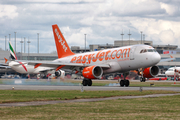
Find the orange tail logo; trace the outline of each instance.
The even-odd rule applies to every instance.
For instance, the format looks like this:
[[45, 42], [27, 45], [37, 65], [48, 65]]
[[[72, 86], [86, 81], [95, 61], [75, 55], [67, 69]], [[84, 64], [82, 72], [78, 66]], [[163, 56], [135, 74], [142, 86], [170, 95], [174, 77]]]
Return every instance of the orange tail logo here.
[[68, 45], [61, 32], [58, 26], [55, 24], [56, 25], [52, 25], [53, 32], [56, 46], [57, 52], [58, 54], [58, 58], [66, 57], [67, 56], [74, 55], [74, 54], [70, 49]]
[[8, 60], [8, 58], [7, 60], [4, 56], [5, 62], [6, 64]]

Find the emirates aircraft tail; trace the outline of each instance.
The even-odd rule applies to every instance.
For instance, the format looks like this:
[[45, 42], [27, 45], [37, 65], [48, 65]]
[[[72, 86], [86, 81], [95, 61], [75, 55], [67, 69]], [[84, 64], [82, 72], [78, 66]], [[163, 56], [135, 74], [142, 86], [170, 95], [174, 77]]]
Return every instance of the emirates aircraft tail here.
[[59, 28], [57, 24], [53, 25], [52, 26], [53, 32], [56, 46], [58, 57], [59, 58], [66, 57], [67, 56], [74, 55], [74, 54], [69, 47], [66, 41]]
[[9, 42], [10, 54], [11, 59], [13, 60], [17, 60], [17, 57], [14, 50], [10, 41]]

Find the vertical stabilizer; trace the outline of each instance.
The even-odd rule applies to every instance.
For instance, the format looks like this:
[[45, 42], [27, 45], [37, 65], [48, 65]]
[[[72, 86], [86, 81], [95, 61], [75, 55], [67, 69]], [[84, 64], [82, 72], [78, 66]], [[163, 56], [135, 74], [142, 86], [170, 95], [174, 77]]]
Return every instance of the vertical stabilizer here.
[[59, 58], [66, 57], [67, 56], [74, 55], [74, 54], [69, 47], [65, 39], [64, 38], [64, 37], [61, 32], [58, 26], [59, 25], [54, 24], [56, 25], [52, 25], [53, 32], [56, 46], [58, 57]]
[[9, 46], [10, 52], [10, 56], [12, 60], [17, 60], [17, 57], [14, 50], [10, 41], [9, 42]]

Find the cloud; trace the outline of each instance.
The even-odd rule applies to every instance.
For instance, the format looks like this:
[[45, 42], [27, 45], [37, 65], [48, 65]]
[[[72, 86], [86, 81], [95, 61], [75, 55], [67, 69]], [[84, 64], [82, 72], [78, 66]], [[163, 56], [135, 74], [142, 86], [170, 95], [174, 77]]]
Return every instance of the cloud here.
[[[180, 27], [180, 23], [175, 21], [158, 20], [152, 19], [139, 19], [135, 21], [133, 21], [131, 22], [134, 27], [138, 29], [138, 31], [142, 31], [144, 32], [142, 33], [147, 35], [147, 39], [154, 40], [152, 41], [156, 44], [176, 44], [180, 36], [180, 32], [179, 34], [178, 29]], [[180, 42], [178, 42], [179, 43], [180, 45]]]
[[16, 13], [17, 7], [13, 5], [0, 5], [0, 18], [1, 18], [5, 17], [6, 19], [6, 17], [10, 19], [12, 19], [18, 16], [18, 15], [17, 11]]
[[[51, 0], [53, 1], [46, 0], [42, 1], [42, 0], [8, 0], [4, 1], [0, 1], [0, 26], [1, 24], [0, 33], [0, 41], [4, 43], [4, 36], [8, 36], [9, 33], [14, 41], [14, 32], [17, 31], [17, 45], [20, 49], [20, 43], [21, 37], [25, 37], [30, 39], [31, 41], [32, 52], [36, 52], [37, 40], [37, 33], [41, 34], [40, 35], [40, 51], [44, 53], [54, 51], [56, 50], [51, 25], [58, 24], [70, 46], [79, 46], [84, 47], [84, 34], [87, 34], [87, 45], [92, 44], [107, 44], [105, 43], [113, 44], [115, 40], [121, 40], [121, 34], [123, 29], [124, 33], [123, 39], [128, 41], [129, 37], [127, 34], [131, 31], [131, 39], [136, 40], [140, 40], [140, 31], [143, 31], [146, 37], [146, 40], [152, 40], [156, 44], [176, 44], [180, 45], [179, 40], [180, 36], [179, 32], [180, 24], [180, 17], [177, 17], [180, 15], [179, 8], [180, 2], [176, 0], [127, 0], [83, 0], [69, 0], [71, 1], [63, 0]], [[1, 48], [4, 48], [4, 45], [0, 45]]]
[[170, 5], [163, 3], [161, 3], [161, 8], [166, 10], [166, 13], [170, 15], [174, 15], [178, 10], [179, 12], [179, 6]]

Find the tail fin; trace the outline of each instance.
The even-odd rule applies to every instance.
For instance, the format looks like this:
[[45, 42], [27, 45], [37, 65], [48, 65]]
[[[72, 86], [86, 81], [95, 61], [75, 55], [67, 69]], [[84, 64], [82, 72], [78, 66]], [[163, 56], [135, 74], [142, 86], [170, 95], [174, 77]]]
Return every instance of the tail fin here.
[[58, 25], [54, 24], [56, 25], [52, 25], [53, 32], [56, 46], [57, 51], [58, 55], [58, 58], [66, 57], [67, 56], [74, 55], [74, 54], [69, 47], [66, 41], [59, 28]]
[[8, 59], [4, 57], [5, 61], [6, 64], [8, 60]]
[[14, 50], [10, 41], [9, 42], [10, 54], [11, 59], [13, 60], [17, 60], [17, 58]]

